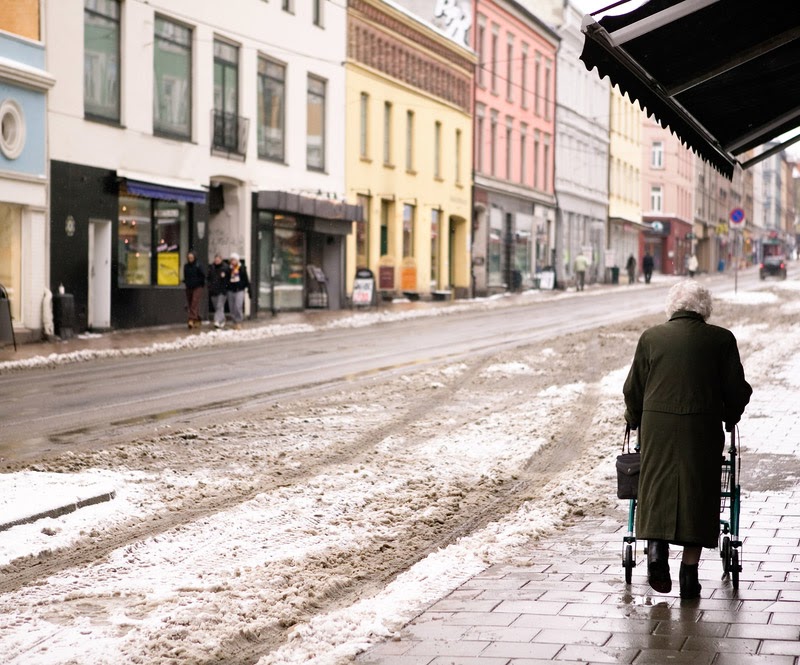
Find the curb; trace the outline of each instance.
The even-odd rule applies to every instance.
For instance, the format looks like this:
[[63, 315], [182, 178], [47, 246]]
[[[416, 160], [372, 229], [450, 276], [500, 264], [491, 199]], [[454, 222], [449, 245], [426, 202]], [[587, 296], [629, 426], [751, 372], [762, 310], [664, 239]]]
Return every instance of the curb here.
[[26, 517], [4, 523], [0, 523], [0, 532], [7, 530], [15, 526], [32, 523], [44, 518], [56, 518], [77, 511], [78, 509], [109, 501], [115, 498], [116, 492], [112, 491], [93, 496], [65, 505], [45, 511]]

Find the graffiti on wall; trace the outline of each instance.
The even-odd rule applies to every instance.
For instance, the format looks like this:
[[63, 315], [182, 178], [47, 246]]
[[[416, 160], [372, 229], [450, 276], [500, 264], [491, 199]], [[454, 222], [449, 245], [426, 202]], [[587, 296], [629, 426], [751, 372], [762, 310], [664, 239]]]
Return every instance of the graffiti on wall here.
[[465, 46], [469, 46], [469, 30], [472, 24], [472, 20], [471, 9], [469, 1], [459, 0], [437, 0], [434, 10], [434, 15], [437, 26], [441, 29], [452, 39], [458, 43]]

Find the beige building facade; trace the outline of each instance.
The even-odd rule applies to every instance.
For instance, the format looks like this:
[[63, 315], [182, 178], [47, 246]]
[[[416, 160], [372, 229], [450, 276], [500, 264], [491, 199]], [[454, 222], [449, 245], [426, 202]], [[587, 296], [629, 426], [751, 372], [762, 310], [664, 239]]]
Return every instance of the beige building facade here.
[[472, 123], [471, 119], [473, 54], [437, 29], [400, 7], [377, 0], [351, 0], [348, 5], [348, 54], [346, 68], [346, 186], [348, 200], [356, 200], [363, 208], [363, 221], [354, 223], [354, 233], [347, 238], [347, 275], [355, 275], [357, 269], [369, 269], [374, 275], [376, 292], [390, 298], [404, 293], [411, 298], [467, 297], [470, 293], [470, 272]]

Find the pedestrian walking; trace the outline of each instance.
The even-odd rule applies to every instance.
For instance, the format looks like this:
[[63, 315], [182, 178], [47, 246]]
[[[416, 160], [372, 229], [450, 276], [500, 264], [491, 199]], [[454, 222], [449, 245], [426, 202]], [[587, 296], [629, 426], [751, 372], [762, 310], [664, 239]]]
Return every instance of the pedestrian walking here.
[[698, 260], [695, 254], [692, 254], [689, 258], [687, 264], [688, 273], [690, 278], [694, 278], [695, 275], [698, 269]]
[[628, 283], [633, 284], [635, 280], [636, 260], [632, 253], [628, 259], [626, 263], [626, 269], [628, 276]]
[[199, 311], [200, 304], [205, 283], [205, 274], [197, 259], [196, 255], [194, 251], [187, 252], [187, 259], [183, 269], [183, 274], [186, 293], [188, 328], [201, 327], [201, 322]]
[[576, 289], [583, 292], [585, 284], [585, 276], [588, 265], [588, 260], [581, 249], [574, 261], [574, 268], [576, 276]]
[[245, 292], [249, 290], [250, 284], [246, 268], [241, 262], [240, 256], [236, 253], [231, 253], [229, 260], [229, 266], [228, 277], [226, 285], [227, 293], [227, 301], [234, 329], [239, 329], [244, 316], [244, 306]]
[[218, 329], [224, 327], [226, 322], [225, 310], [225, 306], [227, 299], [227, 284], [229, 269], [228, 263], [222, 259], [221, 255], [218, 252], [214, 257], [213, 263], [208, 268], [207, 279], [209, 296], [211, 300], [214, 313], [214, 326]]
[[694, 280], [682, 280], [669, 290], [666, 302], [667, 322], [650, 328], [640, 336], [629, 373], [624, 384], [625, 420], [632, 429], [640, 428], [641, 464], [635, 529], [638, 537], [647, 540], [648, 583], [657, 592], [668, 593], [672, 586], [668, 557], [670, 544], [683, 547], [679, 576], [681, 598], [699, 598], [698, 566], [703, 547], [717, 548], [719, 532], [720, 473], [725, 437], [723, 429], [731, 431], [740, 419], [752, 393], [744, 374], [735, 337], [728, 329], [706, 323], [712, 311], [711, 293]]
[[648, 250], [643, 258], [643, 273], [645, 278], [645, 282], [648, 284], [650, 283], [653, 271], [654, 265], [654, 261]]

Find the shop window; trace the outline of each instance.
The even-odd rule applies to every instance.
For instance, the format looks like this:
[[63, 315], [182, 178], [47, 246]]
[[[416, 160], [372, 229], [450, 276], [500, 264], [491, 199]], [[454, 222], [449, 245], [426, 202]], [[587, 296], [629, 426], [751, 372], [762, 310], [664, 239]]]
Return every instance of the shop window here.
[[439, 263], [440, 247], [440, 227], [441, 211], [438, 209], [432, 209], [431, 214], [431, 260], [430, 281], [431, 289], [434, 290], [438, 288]]
[[160, 17], [155, 19], [154, 96], [154, 130], [159, 133], [177, 138], [191, 139], [191, 127], [192, 87], [191, 83], [192, 35], [191, 29]]
[[283, 162], [285, 153], [285, 101], [286, 69], [284, 65], [260, 56], [258, 63], [258, 157]]
[[87, 117], [100, 119], [116, 122], [120, 122], [120, 3], [116, 0], [85, 0], [84, 13], [84, 112]]
[[188, 214], [186, 202], [154, 200], [120, 195], [119, 200], [118, 231], [118, 286], [179, 286], [181, 282], [181, 273], [188, 241]]
[[403, 231], [402, 252], [403, 258], [414, 256], [414, 236], [415, 214], [415, 206], [408, 204], [404, 204], [403, 209]]
[[363, 221], [356, 222], [356, 258], [357, 268], [365, 267], [369, 267], [369, 228], [371, 197], [364, 195], [358, 195], [357, 202], [362, 208], [363, 212]]

